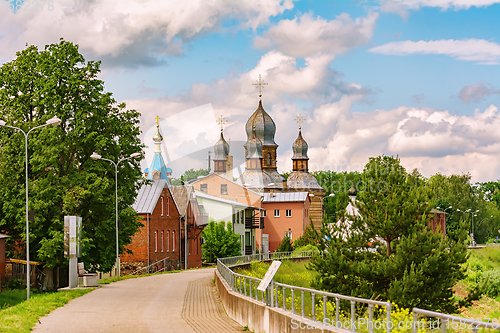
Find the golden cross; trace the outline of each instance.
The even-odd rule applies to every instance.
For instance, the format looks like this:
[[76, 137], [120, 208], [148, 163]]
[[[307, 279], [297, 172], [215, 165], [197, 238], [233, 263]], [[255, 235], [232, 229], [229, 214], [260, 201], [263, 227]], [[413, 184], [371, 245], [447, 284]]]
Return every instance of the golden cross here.
[[299, 131], [301, 128], [301, 124], [305, 121], [305, 117], [304, 117], [299, 113], [295, 120], [299, 125]]
[[157, 126], [159, 126], [159, 122], [160, 118], [157, 114], [157, 117], [155, 118], [157, 123]]
[[223, 127], [226, 123], [226, 120], [221, 114], [220, 118], [217, 119], [217, 123], [219, 124], [221, 128], [221, 132], [223, 131]]
[[260, 73], [259, 75], [259, 79], [255, 81], [258, 82], [251, 85], [255, 85], [259, 90], [259, 96], [261, 99], [262, 95], [262, 89], [264, 85], [268, 85], [268, 83], [264, 83], [264, 81], [262, 79]]

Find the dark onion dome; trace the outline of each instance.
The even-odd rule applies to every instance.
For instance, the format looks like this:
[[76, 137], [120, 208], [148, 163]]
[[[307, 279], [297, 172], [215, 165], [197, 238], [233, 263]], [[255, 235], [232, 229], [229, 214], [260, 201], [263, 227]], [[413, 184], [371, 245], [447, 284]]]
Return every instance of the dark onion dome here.
[[249, 159], [256, 159], [260, 158], [261, 159], [263, 158], [262, 153], [262, 146], [263, 146], [261, 141], [256, 135], [256, 130], [254, 125], [251, 138], [246, 142], [244, 146], [246, 149], [246, 158]]
[[278, 146], [274, 140], [276, 130], [276, 126], [273, 120], [265, 110], [263, 109], [261, 100], [259, 101], [259, 105], [257, 109], [249, 118], [246, 124], [246, 130], [247, 138], [251, 138], [252, 134], [252, 129], [254, 125], [257, 138], [261, 141], [264, 146]]
[[307, 153], [308, 149], [308, 147], [307, 143], [303, 138], [301, 134], [301, 130], [299, 130], [299, 133], [297, 138], [293, 144], [292, 147], [293, 154], [292, 159], [308, 159]]
[[353, 187], [351, 187], [348, 191], [348, 193], [347, 191], [348, 196], [356, 196], [357, 194], [357, 190]]
[[214, 146], [214, 150], [215, 154], [214, 160], [224, 160], [227, 158], [225, 157], [229, 155], [230, 148], [229, 144], [226, 142], [223, 136], [223, 132], [221, 131], [220, 139], [217, 142]]

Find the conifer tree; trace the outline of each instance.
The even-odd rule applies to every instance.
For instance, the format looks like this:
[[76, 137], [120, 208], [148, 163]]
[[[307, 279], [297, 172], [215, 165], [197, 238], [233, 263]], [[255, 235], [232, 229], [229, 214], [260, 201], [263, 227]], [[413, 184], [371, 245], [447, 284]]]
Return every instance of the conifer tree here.
[[420, 307], [426, 309], [453, 312], [456, 308], [452, 300], [452, 288], [463, 275], [463, 271], [460, 265], [468, 259], [463, 241], [451, 242], [439, 233], [434, 233], [428, 227], [428, 222], [433, 216], [430, 211], [432, 201], [429, 192], [414, 173], [408, 174], [396, 158], [381, 156], [370, 159], [362, 174], [364, 187], [353, 204], [359, 209], [360, 216], [349, 216], [344, 212], [349, 199], [345, 195], [337, 197], [337, 202], [345, 208], [339, 210], [339, 222], [331, 224], [324, 224], [322, 231], [322, 253], [313, 257], [309, 266], [318, 272], [319, 276], [314, 283], [316, 288], [353, 296], [391, 301], [405, 308]]

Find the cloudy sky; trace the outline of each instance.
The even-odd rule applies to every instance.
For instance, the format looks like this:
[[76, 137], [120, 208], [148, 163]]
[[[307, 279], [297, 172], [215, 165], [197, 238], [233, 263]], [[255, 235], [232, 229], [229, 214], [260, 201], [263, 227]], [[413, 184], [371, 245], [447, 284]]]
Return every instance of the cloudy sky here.
[[218, 139], [219, 131], [215, 118], [226, 117], [225, 138], [231, 140], [231, 150], [237, 161], [242, 159], [242, 144], [245, 140], [244, 123], [258, 106], [258, 92], [254, 85], [260, 73], [267, 84], [263, 90], [263, 105], [276, 123], [280, 172], [291, 170], [291, 146], [297, 135], [298, 125], [294, 120], [299, 113], [306, 117], [302, 133], [309, 145], [310, 170], [360, 170], [370, 157], [382, 154], [399, 156], [407, 170], [418, 168], [426, 177], [438, 172], [446, 174], [471, 172], [474, 182], [500, 179], [500, 0], [426, 0], [290, 1], [252, 0], [248, 1], [186, 0], [92, 0], [25, 1], [20, 8], [15, 8], [16, 1], [0, 0], [0, 64], [9, 61], [28, 43], [40, 46], [58, 41], [60, 37], [78, 44], [87, 60], [102, 60], [102, 80], [118, 101], [124, 101], [142, 113], [141, 124], [144, 142], [148, 145], [146, 168], [153, 149], [151, 139], [157, 114], [161, 117], [165, 156], [178, 177], [185, 169], [206, 167], [206, 151]]

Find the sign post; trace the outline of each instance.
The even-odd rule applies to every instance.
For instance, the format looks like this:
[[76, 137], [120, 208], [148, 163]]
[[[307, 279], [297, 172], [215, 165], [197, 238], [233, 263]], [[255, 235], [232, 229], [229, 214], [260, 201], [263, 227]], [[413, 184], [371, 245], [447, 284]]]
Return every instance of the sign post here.
[[264, 292], [267, 288], [266, 297], [266, 305], [271, 306], [272, 306], [273, 294], [273, 289], [275, 288], [268, 288], [270, 285], [273, 286], [273, 283], [272, 283], [274, 276], [276, 273], [282, 262], [278, 261], [273, 261], [267, 272], [257, 288], [258, 291]]
[[64, 253], [65, 257], [69, 257], [69, 288], [76, 288], [78, 284], [78, 271], [77, 267], [78, 259], [81, 255], [80, 240], [79, 241], [80, 235], [82, 218], [75, 216], [64, 216], [64, 234], [65, 244]]

